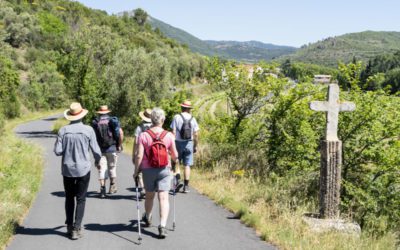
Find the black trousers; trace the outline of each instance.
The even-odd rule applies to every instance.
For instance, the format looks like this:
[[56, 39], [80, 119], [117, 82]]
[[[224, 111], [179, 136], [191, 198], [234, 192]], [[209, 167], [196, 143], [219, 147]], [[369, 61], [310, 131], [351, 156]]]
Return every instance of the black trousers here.
[[[84, 214], [86, 199], [87, 192], [90, 179], [90, 171], [87, 175], [80, 177], [63, 177], [63, 179], [66, 201], [65, 199], [66, 225], [72, 226], [76, 229], [80, 229], [82, 221]], [[74, 220], [74, 212], [75, 214], [75, 223]], [[75, 204], [75, 197], [76, 199], [76, 207]]]

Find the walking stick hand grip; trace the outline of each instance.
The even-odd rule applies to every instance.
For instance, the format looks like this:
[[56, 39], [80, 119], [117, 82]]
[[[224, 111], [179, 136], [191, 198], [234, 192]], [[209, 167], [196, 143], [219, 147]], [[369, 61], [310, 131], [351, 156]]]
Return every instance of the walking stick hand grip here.
[[139, 176], [137, 176], [134, 178], [135, 182], [135, 186], [138, 187], [139, 181]]

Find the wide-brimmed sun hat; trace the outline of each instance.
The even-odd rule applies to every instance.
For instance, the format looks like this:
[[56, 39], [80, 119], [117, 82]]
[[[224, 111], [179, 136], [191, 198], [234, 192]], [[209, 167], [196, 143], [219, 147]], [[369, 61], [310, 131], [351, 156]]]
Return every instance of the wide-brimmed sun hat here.
[[82, 108], [81, 104], [77, 102], [73, 102], [72, 104], [71, 102], [70, 108], [64, 111], [64, 116], [66, 119], [70, 121], [74, 121], [82, 119], [88, 112], [88, 110]]
[[143, 121], [147, 122], [151, 122], [151, 116], [152, 110], [150, 109], [146, 109], [143, 111], [139, 112], [139, 115]]
[[96, 111], [96, 113], [101, 114], [107, 114], [111, 112], [111, 110], [109, 110], [107, 105], [104, 105], [100, 106], [100, 107], [98, 111]]
[[180, 104], [181, 107], [186, 108], [192, 109], [192, 105], [190, 101], [189, 100], [185, 100], [184, 102]]

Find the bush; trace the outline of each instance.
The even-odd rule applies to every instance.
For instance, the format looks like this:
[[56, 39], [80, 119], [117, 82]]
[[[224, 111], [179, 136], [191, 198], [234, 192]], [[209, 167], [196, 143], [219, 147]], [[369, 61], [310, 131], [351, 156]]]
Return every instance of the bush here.
[[20, 82], [18, 73], [15, 69], [12, 61], [8, 59], [0, 54], [0, 107], [3, 106], [3, 112], [6, 118], [13, 118], [19, 116], [20, 112], [19, 107], [20, 109], [20, 103], [17, 96], [17, 90], [19, 86]]

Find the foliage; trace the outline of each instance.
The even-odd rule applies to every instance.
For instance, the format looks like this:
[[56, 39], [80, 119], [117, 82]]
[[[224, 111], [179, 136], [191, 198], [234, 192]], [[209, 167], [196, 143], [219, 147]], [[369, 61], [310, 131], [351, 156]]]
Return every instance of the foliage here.
[[56, 16], [48, 12], [42, 12], [38, 14], [38, 19], [41, 30], [45, 35], [54, 36], [59, 36], [63, 34], [63, 33], [67, 31], [67, 28], [65, 24]]
[[337, 70], [336, 70], [332, 68], [322, 66], [314, 64], [309, 64], [298, 62], [292, 62], [291, 60], [287, 59], [281, 65], [282, 72], [285, 76], [298, 81], [303, 82], [312, 80], [315, 77], [313, 76], [319, 74], [323, 74], [332, 75], [334, 78], [337, 74]]
[[2, 20], [3, 25], [6, 32], [4, 41], [9, 43], [15, 47], [20, 47], [22, 44], [32, 42], [37, 34], [37, 29], [36, 18], [28, 13], [25, 12], [20, 14], [16, 13], [11, 7], [0, 8], [0, 20]]
[[356, 61], [358, 62], [353, 62], [346, 65], [340, 62], [338, 67], [339, 69], [338, 79], [340, 86], [344, 89], [360, 90], [360, 78], [362, 70], [362, 62], [360, 61]]
[[34, 110], [45, 109], [51, 109], [60, 108], [64, 106], [68, 98], [66, 94], [66, 90], [63, 81], [63, 77], [57, 70], [57, 65], [51, 62], [42, 62], [38, 61], [31, 69], [29, 78], [29, 82], [22, 85], [21, 94], [25, 100], [25, 105]]
[[[266, 181], [273, 181], [277, 176], [282, 179], [293, 180], [298, 184], [287, 190], [293, 199], [317, 203], [319, 164], [319, 142], [323, 135], [325, 115], [321, 112], [312, 112], [308, 106], [310, 101], [326, 99], [326, 87], [303, 82], [294, 84], [284, 79], [272, 79], [264, 78], [262, 83], [264, 95], [269, 97], [261, 109], [257, 109], [257, 104], [251, 103], [256, 112], [243, 120], [239, 130], [231, 130], [240, 109], [236, 109], [231, 116], [219, 116], [216, 121], [205, 124], [209, 131], [207, 139], [211, 148], [211, 160], [229, 167], [232, 171], [242, 169]], [[399, 232], [400, 218], [400, 210], [399, 168], [400, 164], [399, 147], [400, 122], [397, 118], [400, 114], [398, 107], [400, 103], [399, 97], [389, 96], [382, 92], [361, 92], [359, 88], [360, 64], [340, 65], [341, 78], [345, 80], [351, 91], [342, 91], [341, 99], [356, 102], [356, 111], [341, 113], [339, 123], [339, 135], [343, 142], [344, 152], [342, 175], [343, 183], [341, 211], [344, 217], [352, 218], [362, 225], [363, 229], [374, 234], [382, 234], [389, 231]], [[215, 74], [217, 81], [227, 79], [225, 89], [228, 95], [233, 89], [240, 88], [246, 89], [249, 81], [246, 77], [240, 78], [240, 71], [236, 68], [231, 71], [224, 65], [227, 77]], [[230, 102], [240, 101], [244, 94], [230, 96]], [[255, 93], [247, 89], [245, 93], [252, 97]], [[236, 85], [236, 79], [242, 83]], [[253, 78], [258, 78], [257, 73]], [[297, 210], [295, 205], [292, 209]]]
[[[134, 17], [110, 15], [103, 11], [89, 9], [76, 1], [48, 0], [32, 2], [8, 0], [0, 2], [0, 32], [2, 55], [13, 62], [21, 72], [20, 96], [24, 106], [30, 109], [45, 109], [68, 105], [66, 101], [73, 100], [79, 101], [92, 113], [85, 119], [89, 120], [94, 116], [93, 112], [102, 104], [108, 104], [121, 119], [129, 132], [133, 130], [139, 120], [138, 113], [140, 109], [160, 104], [162, 99], [170, 95], [169, 90], [171, 86], [185, 83], [202, 76], [204, 69], [204, 60], [201, 56], [193, 54], [185, 47], [157, 32], [152, 31], [146, 23], [148, 14], [138, 8]], [[15, 47], [10, 49], [10, 45]]]
[[377, 233], [382, 233], [390, 229], [399, 231], [400, 216], [398, 212], [400, 207], [399, 191], [399, 176], [400, 157], [398, 153], [400, 149], [399, 138], [400, 126], [398, 106], [400, 102], [399, 97], [392, 97], [380, 92], [369, 92], [365, 93], [353, 91], [341, 97], [355, 102], [357, 106], [356, 111], [342, 113], [339, 126], [344, 148], [344, 157], [342, 177], [344, 187], [342, 191], [343, 203], [343, 210], [358, 221], [363, 227], [369, 230], [373, 230]]
[[118, 50], [113, 59], [113, 63], [107, 67], [106, 79], [110, 89], [109, 91], [110, 105], [116, 110], [115, 114], [123, 118], [124, 123], [127, 125], [129, 131], [133, 132], [135, 125], [141, 121], [136, 118], [138, 113], [152, 104], [157, 105], [164, 98], [168, 96], [169, 88], [168, 80], [170, 72], [170, 67], [166, 58], [160, 55], [158, 52], [146, 53], [144, 49], [139, 49], [135, 50]]
[[20, 111], [20, 104], [19, 100], [17, 96], [17, 91], [20, 83], [19, 76], [12, 63], [13, 62], [0, 54], [0, 113], [2, 113], [8, 118], [13, 118], [18, 116]]
[[148, 16], [147, 12], [140, 8], [139, 8], [135, 10], [134, 13], [133, 19], [138, 23], [138, 25], [142, 26], [146, 23]]

